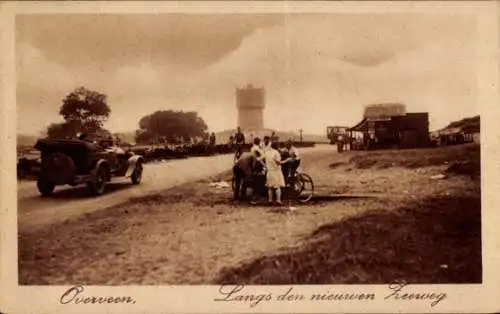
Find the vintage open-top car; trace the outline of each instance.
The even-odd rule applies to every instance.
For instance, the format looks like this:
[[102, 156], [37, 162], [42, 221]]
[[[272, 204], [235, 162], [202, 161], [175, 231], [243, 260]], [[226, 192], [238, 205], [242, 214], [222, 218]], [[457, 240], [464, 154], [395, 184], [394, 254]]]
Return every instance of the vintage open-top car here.
[[105, 148], [98, 144], [83, 140], [73, 139], [39, 139], [34, 147], [41, 152], [41, 167], [37, 181], [37, 185], [39, 192], [43, 195], [50, 195], [58, 185], [69, 185], [74, 186], [82, 184], [86, 184], [89, 190], [95, 195], [99, 195], [104, 193], [106, 184], [114, 177], [129, 177], [134, 185], [141, 182], [143, 167], [143, 157], [132, 152], [120, 151]]

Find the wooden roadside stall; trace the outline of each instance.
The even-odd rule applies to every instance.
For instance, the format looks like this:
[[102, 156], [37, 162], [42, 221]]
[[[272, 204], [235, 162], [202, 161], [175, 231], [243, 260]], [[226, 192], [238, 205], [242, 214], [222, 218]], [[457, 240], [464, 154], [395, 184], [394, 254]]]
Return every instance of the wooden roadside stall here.
[[477, 144], [480, 140], [480, 116], [473, 116], [475, 117], [465, 118], [461, 120], [452, 122], [444, 128], [433, 133], [436, 140], [438, 145], [452, 145], [459, 144], [476, 142]]
[[374, 104], [366, 106], [362, 120], [357, 124], [347, 130], [350, 150], [394, 149], [428, 147], [430, 142], [429, 139], [429, 130], [428, 113], [406, 113], [406, 109], [405, 105], [397, 103], [388, 103], [384, 104]]

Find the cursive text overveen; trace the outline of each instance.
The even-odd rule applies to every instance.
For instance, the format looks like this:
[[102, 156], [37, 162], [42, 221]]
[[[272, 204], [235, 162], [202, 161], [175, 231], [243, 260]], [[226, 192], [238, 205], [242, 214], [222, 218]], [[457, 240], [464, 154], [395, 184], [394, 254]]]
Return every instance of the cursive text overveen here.
[[120, 303], [131, 304], [135, 304], [136, 302], [132, 297], [128, 296], [89, 296], [84, 294], [84, 288], [81, 286], [73, 286], [64, 292], [60, 298], [60, 303], [63, 304], [116, 304]]

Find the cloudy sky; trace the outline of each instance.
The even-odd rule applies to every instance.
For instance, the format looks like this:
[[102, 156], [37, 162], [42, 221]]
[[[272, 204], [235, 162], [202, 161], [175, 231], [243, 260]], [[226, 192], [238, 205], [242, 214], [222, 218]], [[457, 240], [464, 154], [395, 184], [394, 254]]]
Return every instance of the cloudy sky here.
[[288, 131], [302, 128], [307, 133], [323, 134], [327, 125], [353, 125], [360, 121], [365, 104], [381, 102], [404, 102], [410, 112], [430, 112], [431, 129], [443, 127], [450, 121], [478, 114], [476, 76], [476, 16], [471, 14], [328, 14], [264, 15], [204, 14], [110, 15], [21, 15], [16, 17], [18, 133], [38, 135], [49, 123], [60, 121], [58, 111], [63, 97], [77, 87], [82, 86], [107, 94], [112, 113], [106, 127], [115, 132], [134, 131], [142, 116], [161, 109], [197, 110], [214, 132], [236, 127], [235, 87], [249, 84], [266, 87], [265, 127]]

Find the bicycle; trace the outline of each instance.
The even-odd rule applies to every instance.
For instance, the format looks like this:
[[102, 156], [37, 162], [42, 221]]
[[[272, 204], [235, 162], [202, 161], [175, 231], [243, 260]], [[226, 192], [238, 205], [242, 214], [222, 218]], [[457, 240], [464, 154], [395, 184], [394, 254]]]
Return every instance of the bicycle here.
[[[301, 203], [306, 203], [310, 201], [314, 195], [314, 184], [313, 180], [309, 174], [298, 172], [293, 175], [289, 177], [285, 180], [285, 195], [291, 200], [295, 200]], [[256, 194], [261, 194], [265, 197], [267, 194], [267, 188], [265, 185], [265, 181], [259, 180], [264, 183], [259, 185], [257, 184], [249, 184], [248, 187], [257, 189], [260, 191]], [[234, 176], [233, 176], [231, 184], [233, 192], [235, 191], [236, 185]], [[265, 193], [262, 191], [266, 191]]]
[[301, 172], [297, 172], [289, 177], [285, 180], [286, 186], [285, 188], [288, 196], [292, 199], [296, 200], [301, 203], [305, 203], [309, 202], [312, 198], [314, 194], [314, 184], [313, 180], [310, 175]]

